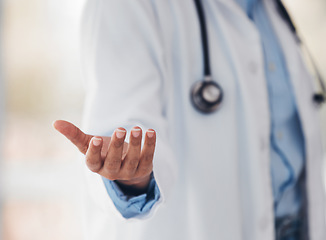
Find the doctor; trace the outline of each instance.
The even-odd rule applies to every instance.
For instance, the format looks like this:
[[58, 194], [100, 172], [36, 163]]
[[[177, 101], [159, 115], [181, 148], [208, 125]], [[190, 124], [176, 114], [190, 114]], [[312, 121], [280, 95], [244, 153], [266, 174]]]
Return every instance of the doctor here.
[[[322, 183], [322, 150], [319, 110], [312, 98], [317, 88], [302, 59], [299, 41], [280, 1], [276, 0], [137, 0], [91, 0], [86, 5], [83, 24], [83, 49], [87, 94], [84, 131], [92, 135], [85, 134], [72, 124], [64, 121], [56, 121], [54, 126], [77, 146], [86, 156], [86, 239], [99, 240], [164, 240], [217, 240], [326, 240], [324, 187]], [[148, 129], [144, 135], [144, 144], [141, 149], [142, 130]]]

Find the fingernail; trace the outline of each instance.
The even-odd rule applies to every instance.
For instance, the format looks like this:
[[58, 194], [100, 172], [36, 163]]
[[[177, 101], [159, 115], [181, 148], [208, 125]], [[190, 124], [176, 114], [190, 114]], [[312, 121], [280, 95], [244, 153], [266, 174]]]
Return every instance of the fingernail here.
[[140, 136], [141, 130], [140, 128], [133, 128], [135, 129], [131, 129], [133, 130], [131, 131], [134, 138], [136, 138]]
[[121, 139], [122, 138], [125, 136], [126, 131], [121, 129], [116, 129], [116, 134], [117, 138]]
[[153, 137], [155, 132], [152, 130], [148, 130], [147, 132], [147, 136], [150, 138], [152, 138]]
[[102, 139], [98, 138], [93, 138], [93, 142], [92, 140], [94, 146], [99, 146], [101, 143]]

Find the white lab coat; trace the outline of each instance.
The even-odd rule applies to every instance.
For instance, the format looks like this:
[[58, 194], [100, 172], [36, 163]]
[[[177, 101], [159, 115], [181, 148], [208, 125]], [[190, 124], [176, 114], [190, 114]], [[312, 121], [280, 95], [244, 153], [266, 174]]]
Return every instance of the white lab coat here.
[[[230, 0], [203, 0], [207, 21], [213, 77], [224, 88], [225, 96], [221, 110], [209, 115], [199, 114], [191, 105], [190, 90], [193, 83], [202, 79], [203, 63], [199, 24], [195, 7], [192, 0], [90, 0], [86, 6], [83, 23], [83, 54], [87, 93], [84, 130], [92, 134], [109, 135], [117, 127], [122, 126], [127, 128], [138, 125], [144, 128], [154, 128], [158, 132], [157, 147], [154, 159], [154, 174], [161, 192], [161, 198], [148, 215], [139, 219], [124, 219], [116, 209], [108, 195], [100, 176], [87, 170], [86, 219], [86, 239], [95, 240], [184, 240], [274, 240], [274, 223], [269, 156], [270, 119], [262, 50], [258, 31], [236, 3]], [[326, 240], [324, 188], [322, 182], [322, 154], [321, 133], [318, 112], [311, 99], [314, 89], [314, 84], [302, 60], [300, 49], [288, 27], [279, 16], [272, 1], [265, 0], [269, 15], [279, 37], [283, 49], [296, 96], [306, 142], [309, 224], [311, 240]]]

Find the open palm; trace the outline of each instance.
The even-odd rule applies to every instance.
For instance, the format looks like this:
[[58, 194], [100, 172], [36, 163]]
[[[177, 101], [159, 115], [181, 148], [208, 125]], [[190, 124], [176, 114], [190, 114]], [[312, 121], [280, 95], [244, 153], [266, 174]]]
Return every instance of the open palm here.
[[153, 158], [155, 149], [156, 137], [155, 131], [151, 129], [147, 130], [143, 147], [141, 150], [142, 130], [140, 127], [134, 127], [131, 131], [129, 144], [124, 141], [126, 136], [127, 131], [123, 128], [119, 128], [115, 130], [111, 137], [103, 136], [95, 136], [86, 134], [73, 124], [69, 122], [61, 120], [56, 120], [53, 125], [56, 130], [57, 130], [72, 142], [86, 157], [86, 163], [88, 168], [92, 171], [99, 174], [104, 177], [111, 180], [115, 180], [120, 184], [142, 191], [147, 188], [150, 180], [150, 176], [153, 168]]

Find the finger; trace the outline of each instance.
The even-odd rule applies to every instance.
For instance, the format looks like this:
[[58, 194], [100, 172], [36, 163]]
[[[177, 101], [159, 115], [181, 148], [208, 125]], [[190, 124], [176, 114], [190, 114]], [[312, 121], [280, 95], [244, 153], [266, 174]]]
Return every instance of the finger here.
[[111, 137], [101, 137], [103, 141], [102, 145], [101, 154], [102, 159], [105, 159], [107, 155], [108, 150], [111, 139]]
[[98, 137], [93, 137], [90, 142], [88, 149], [86, 153], [86, 164], [89, 169], [94, 172], [99, 172], [103, 165], [103, 159], [101, 156], [101, 150], [103, 143], [103, 142], [102, 138]]
[[153, 160], [155, 148], [156, 140], [156, 134], [154, 130], [152, 129], [148, 129], [145, 135], [145, 139], [143, 148], [141, 152], [140, 160], [137, 171], [137, 175], [139, 175], [143, 176], [151, 173], [152, 172], [153, 164]]
[[142, 130], [138, 127], [134, 127], [131, 131], [127, 154], [122, 163], [122, 164], [120, 172], [120, 176], [122, 176], [127, 179], [130, 179], [135, 173], [137, 169], [139, 161], [141, 149]]
[[122, 153], [124, 144], [124, 140], [126, 135], [126, 130], [122, 128], [119, 128], [115, 130], [114, 134], [113, 134], [110, 142], [108, 151], [107, 155], [105, 159], [104, 165], [101, 171], [102, 171], [104, 176], [111, 180], [115, 180], [118, 176], [118, 174], [120, 170], [122, 159]]
[[58, 120], [53, 123], [54, 128], [62, 134], [72, 142], [79, 150], [81, 152], [85, 155], [89, 145], [90, 140], [94, 136], [83, 133], [78, 127], [77, 127], [73, 124], [69, 122], [61, 120]]

